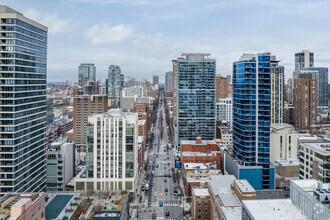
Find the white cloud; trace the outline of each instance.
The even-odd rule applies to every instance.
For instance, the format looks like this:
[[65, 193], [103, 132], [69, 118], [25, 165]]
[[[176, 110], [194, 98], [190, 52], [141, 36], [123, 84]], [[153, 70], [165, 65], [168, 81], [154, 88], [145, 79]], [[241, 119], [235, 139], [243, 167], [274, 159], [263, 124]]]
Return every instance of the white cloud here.
[[43, 13], [33, 8], [28, 8], [30, 9], [27, 9], [23, 12], [24, 16], [25, 16], [42, 24], [48, 27], [48, 32], [51, 34], [65, 33], [73, 30], [74, 25], [72, 21], [72, 19], [60, 19], [56, 13], [49, 14]]
[[100, 25], [97, 24], [89, 28], [85, 34], [85, 38], [90, 41], [91, 45], [99, 45], [112, 44], [121, 43], [127, 40], [132, 37], [133, 31], [131, 26], [122, 24], [114, 26], [110, 26], [106, 24]]

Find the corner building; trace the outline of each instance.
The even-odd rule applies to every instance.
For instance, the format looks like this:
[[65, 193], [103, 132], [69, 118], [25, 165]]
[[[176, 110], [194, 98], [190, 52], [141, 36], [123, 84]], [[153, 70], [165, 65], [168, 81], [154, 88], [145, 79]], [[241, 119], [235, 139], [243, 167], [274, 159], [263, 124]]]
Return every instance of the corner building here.
[[22, 14], [6, 6], [0, 6], [0, 19], [1, 23], [0, 36], [0, 117], [0, 196], [7, 193], [11, 193], [34, 192], [45, 191], [46, 185], [46, 136], [47, 110], [46, 85], [47, 65], [47, 27], [29, 19]]
[[257, 54], [244, 54], [239, 61], [233, 63], [233, 152], [234, 158], [238, 160], [241, 165], [247, 167], [258, 166], [262, 167], [262, 171], [257, 177], [251, 173], [251, 179], [247, 178], [250, 183], [258, 179], [261, 181], [255, 189], [274, 189], [273, 169], [270, 168], [270, 133], [271, 111], [271, 69], [274, 62], [277, 63], [271, 53], [259, 53]]

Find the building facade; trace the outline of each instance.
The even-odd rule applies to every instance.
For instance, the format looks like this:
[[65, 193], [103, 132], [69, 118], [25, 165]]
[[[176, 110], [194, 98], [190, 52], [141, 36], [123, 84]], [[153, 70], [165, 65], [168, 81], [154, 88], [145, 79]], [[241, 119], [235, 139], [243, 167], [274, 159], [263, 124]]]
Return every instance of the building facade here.
[[51, 97], [47, 97], [47, 126], [51, 125], [52, 124], [54, 120], [53, 107], [53, 98]]
[[216, 77], [216, 100], [218, 103], [219, 99], [226, 99], [228, 96], [228, 79], [224, 77], [223, 77], [219, 74], [217, 74]]
[[121, 70], [119, 66], [115, 65], [110, 65], [108, 69], [108, 86], [107, 84], [108, 90], [107, 88], [109, 99], [117, 100], [118, 101], [120, 100], [121, 90], [123, 89], [124, 85], [124, 76], [125, 75], [121, 74]]
[[297, 71], [302, 70], [306, 67], [314, 67], [314, 53], [309, 51], [310, 50], [304, 50], [301, 52], [299, 52], [295, 54], [295, 70]]
[[228, 98], [224, 99], [219, 99], [217, 103], [216, 102], [216, 107], [217, 111], [216, 114], [216, 119], [217, 121], [221, 121], [223, 123], [229, 123], [231, 127], [232, 125], [232, 98]]
[[44, 191], [46, 187], [46, 137], [47, 111], [46, 83], [47, 73], [47, 27], [44, 26], [24, 16], [20, 13], [6, 6], [0, 6], [1, 33], [1, 37], [0, 92], [0, 109], [1, 113], [0, 120], [0, 196], [7, 193], [22, 192], [35, 192]]
[[96, 67], [94, 64], [90, 63], [81, 63], [79, 67], [78, 65], [78, 84], [81, 86], [83, 86], [87, 84], [87, 82], [96, 82]]
[[76, 144], [77, 152], [85, 152], [86, 138], [86, 128], [89, 116], [93, 114], [97, 114], [106, 113], [108, 110], [108, 95], [96, 95], [92, 96], [86, 95], [82, 95], [80, 96], [75, 96], [73, 99], [73, 129], [74, 141]]
[[233, 153], [235, 158], [238, 159], [243, 166], [262, 166], [262, 182], [261, 184], [263, 189], [269, 189], [273, 187], [274, 183], [270, 181], [270, 133], [271, 111], [271, 66], [277, 63], [274, 56], [268, 53], [250, 54], [244, 54], [239, 61], [233, 63]]
[[317, 125], [317, 80], [313, 78], [311, 73], [307, 73], [305, 74], [299, 74], [299, 78], [294, 80], [294, 124], [298, 130], [302, 130], [309, 129], [311, 125]]
[[153, 85], [157, 85], [158, 84], [159, 86], [159, 76], [158, 75], [154, 75], [153, 78]]
[[47, 170], [47, 191], [66, 191], [66, 184], [72, 179], [75, 174], [75, 143], [70, 143], [65, 141], [56, 142], [52, 143], [47, 152], [47, 158], [46, 162]]
[[86, 178], [78, 178], [74, 180], [75, 184], [75, 190], [127, 190], [132, 192], [135, 191], [136, 184], [138, 157], [137, 153], [138, 145], [137, 147], [138, 128], [137, 130], [138, 116], [136, 113], [125, 113], [118, 109], [112, 109], [106, 114], [97, 114], [89, 117], [86, 133], [87, 144], [86, 151]]
[[300, 179], [315, 179], [321, 182], [326, 183], [330, 183], [330, 142], [326, 140], [322, 140], [322, 141], [314, 143], [300, 143], [299, 150], [300, 169], [299, 174]]
[[[271, 66], [271, 123], [284, 123], [284, 68], [283, 66], [279, 66], [276, 62]], [[275, 60], [275, 56], [274, 59]]]
[[165, 79], [165, 91], [169, 92], [173, 91], [173, 71], [168, 71], [170, 72], [166, 72]]
[[216, 93], [215, 82], [215, 75], [216, 63], [215, 59], [209, 58], [210, 54], [198, 53], [184, 53], [181, 57], [177, 59], [177, 63], [173, 64], [175, 69], [174, 74], [178, 76], [173, 78], [178, 81], [175, 85], [177, 86], [175, 105], [176, 128], [175, 127], [176, 137], [176, 143], [180, 143], [183, 140], [193, 140], [197, 137], [207, 140], [213, 140], [216, 136], [216, 106], [215, 97]]
[[297, 142], [297, 133], [292, 125], [281, 123], [279, 124], [271, 124], [270, 145], [270, 162], [273, 163], [285, 160], [297, 160], [298, 143]]

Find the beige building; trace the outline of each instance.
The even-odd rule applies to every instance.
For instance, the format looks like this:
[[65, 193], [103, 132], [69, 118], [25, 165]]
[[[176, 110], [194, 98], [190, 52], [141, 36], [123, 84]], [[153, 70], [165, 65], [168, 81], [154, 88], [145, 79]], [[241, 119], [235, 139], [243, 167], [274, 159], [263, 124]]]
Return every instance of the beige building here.
[[74, 105], [73, 103], [74, 108], [73, 127], [74, 141], [76, 144], [77, 152], [85, 152], [86, 140], [86, 128], [88, 120], [88, 117], [94, 114], [99, 114], [108, 112], [108, 95], [82, 95], [74, 97]]
[[[283, 123], [284, 121], [284, 68], [283, 66], [273, 65], [275, 66], [271, 66], [271, 123]], [[274, 59], [275, 61], [275, 57], [274, 55]]]
[[207, 188], [193, 188], [192, 191], [192, 214], [193, 220], [205, 219], [210, 219], [211, 209], [210, 196]]
[[224, 99], [228, 97], [228, 79], [224, 77], [223, 77], [219, 74], [217, 74], [216, 77], [216, 101], [219, 101], [219, 99]]
[[307, 143], [300, 143], [299, 149], [300, 161], [300, 166], [299, 177], [303, 179], [315, 179], [324, 183], [330, 183], [330, 141], [323, 139], [319, 142]]
[[270, 145], [270, 162], [273, 163], [284, 160], [297, 160], [297, 151], [298, 147], [297, 142], [297, 133], [292, 125], [287, 124], [283, 123], [280, 123], [276, 124], [271, 124]]

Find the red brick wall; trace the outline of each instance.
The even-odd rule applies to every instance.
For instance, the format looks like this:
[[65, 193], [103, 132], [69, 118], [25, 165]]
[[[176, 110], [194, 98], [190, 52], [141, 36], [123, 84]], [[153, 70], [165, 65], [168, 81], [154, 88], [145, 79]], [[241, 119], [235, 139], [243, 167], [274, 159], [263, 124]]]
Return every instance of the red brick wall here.
[[216, 162], [217, 164], [217, 169], [222, 169], [221, 164], [221, 152], [217, 152], [217, 155], [215, 156], [202, 156], [198, 155], [194, 156], [182, 156], [182, 163], [195, 163], [200, 162], [204, 163]]
[[214, 151], [219, 151], [219, 149], [217, 145], [218, 144], [208, 144], [204, 145], [200, 144], [197, 145], [193, 144], [182, 144], [181, 148], [182, 150], [182, 152], [197, 152]]

